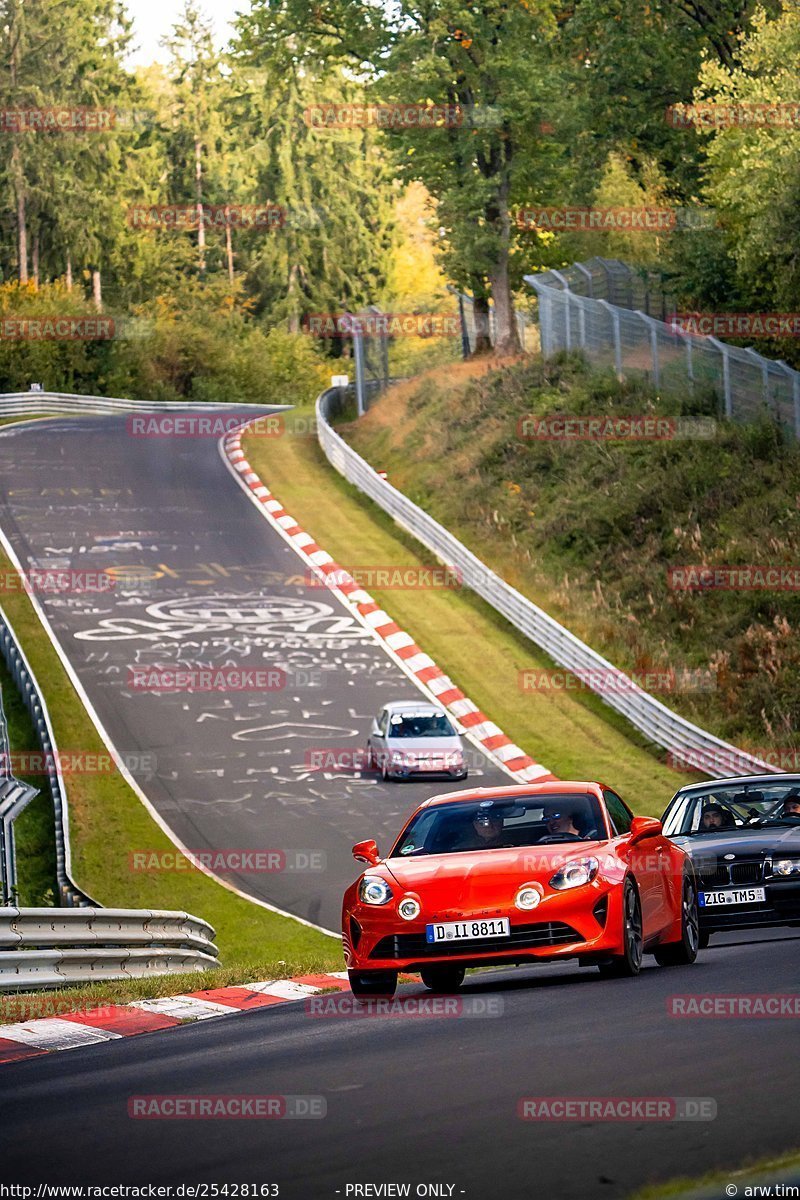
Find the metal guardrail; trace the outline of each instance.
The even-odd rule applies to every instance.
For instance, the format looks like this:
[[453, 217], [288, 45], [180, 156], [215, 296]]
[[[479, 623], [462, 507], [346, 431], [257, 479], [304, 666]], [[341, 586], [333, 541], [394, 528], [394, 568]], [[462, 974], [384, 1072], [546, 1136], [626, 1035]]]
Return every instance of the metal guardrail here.
[[2, 691], [0, 690], [0, 772], [0, 905], [14, 903], [16, 899], [17, 883], [14, 823], [34, 797], [38, 794], [38, 790], [16, 779], [10, 769], [10, 745], [3, 703]]
[[[60, 415], [84, 415], [88, 414], [113, 415], [128, 413], [211, 412], [245, 412], [247, 404], [205, 403], [186, 401], [146, 402], [86, 395], [57, 393], [42, 391], [31, 391], [23, 393], [0, 394], [0, 419], [8, 417], [51, 414]], [[290, 406], [270, 404], [269, 408], [282, 409]]]
[[16, 898], [17, 884], [14, 823], [30, 802], [38, 793], [36, 789], [11, 777], [0, 780], [0, 904], [13, 903]]
[[0, 908], [0, 991], [63, 986], [67, 984], [176, 973], [216, 967], [218, 954], [212, 926], [188, 913], [150, 910], [15, 908]]
[[[607, 705], [627, 718], [647, 739], [716, 779], [727, 775], [775, 772], [778, 768], [736, 748], [681, 717], [639, 687], [630, 678], [498, 576], [439, 523], [374, 471], [332, 428], [329, 420], [342, 400], [339, 389], [329, 389], [318, 398], [316, 408], [318, 441], [332, 466], [434, 554], [444, 564], [457, 569], [464, 584], [481, 597], [525, 636], [547, 653], [554, 662], [584, 680]], [[596, 686], [598, 680], [607, 679], [611, 671], [625, 684], [619, 690]]]
[[726, 418], [749, 423], [767, 413], [791, 435], [800, 441], [800, 373], [781, 360], [768, 359], [751, 348], [737, 348], [714, 337], [689, 333], [667, 319], [674, 313], [674, 301], [656, 275], [634, 269], [620, 260], [593, 258], [560, 271], [554, 270], [525, 277], [525, 282], [536, 291], [539, 303], [542, 351], [546, 358], [562, 350], [580, 350], [593, 365], [613, 368], [619, 378], [639, 375], [649, 380], [656, 389], [681, 395], [701, 389], [712, 390], [720, 396]]
[[47, 707], [32, 670], [4, 610], [0, 606], [0, 652], [11, 674], [30, 717], [39, 746], [42, 751], [47, 769], [47, 787], [52, 800], [55, 826], [56, 876], [61, 904], [70, 907], [96, 904], [92, 897], [78, 887], [72, 876], [67, 793], [57, 754], [54, 735]]

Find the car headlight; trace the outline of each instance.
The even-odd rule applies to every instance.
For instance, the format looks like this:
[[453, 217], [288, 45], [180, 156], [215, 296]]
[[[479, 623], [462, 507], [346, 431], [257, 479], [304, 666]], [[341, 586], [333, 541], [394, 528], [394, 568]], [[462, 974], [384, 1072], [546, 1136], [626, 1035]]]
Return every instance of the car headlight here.
[[409, 921], [415, 919], [421, 911], [421, 907], [418, 901], [412, 897], [406, 897], [398, 904], [398, 913], [404, 919]]
[[592, 856], [584, 859], [573, 860], [564, 864], [550, 880], [550, 886], [557, 890], [566, 890], [587, 884], [593, 880], [597, 874], [599, 867], [598, 860]]
[[519, 910], [528, 911], [533, 909], [538, 906], [542, 898], [539, 890], [534, 884], [524, 884], [518, 891], [515, 900], [515, 905]]
[[361, 901], [369, 905], [380, 906], [387, 904], [394, 897], [391, 889], [384, 879], [378, 876], [365, 875], [361, 880], [359, 885], [358, 894]]
[[786, 876], [794, 874], [800, 874], [800, 859], [783, 859], [773, 863], [773, 873], [777, 875]]

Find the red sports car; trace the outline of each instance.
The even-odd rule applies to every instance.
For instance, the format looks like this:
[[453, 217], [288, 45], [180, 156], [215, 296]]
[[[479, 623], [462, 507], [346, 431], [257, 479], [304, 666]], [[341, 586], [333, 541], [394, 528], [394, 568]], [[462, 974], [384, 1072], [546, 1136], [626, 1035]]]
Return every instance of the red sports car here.
[[394, 994], [399, 972], [419, 972], [425, 985], [435, 992], [457, 990], [468, 967], [576, 958], [581, 965], [597, 965], [603, 974], [633, 976], [640, 972], [643, 954], [650, 951], [661, 965], [692, 964], [699, 950], [697, 889], [690, 857], [663, 835], [660, 821], [634, 816], [617, 794], [598, 782], [554, 782], [536, 785], [470, 790], [432, 797], [416, 809], [388, 854], [381, 859], [374, 841], [359, 842], [352, 853], [369, 867], [346, 891], [343, 903], [343, 944], [352, 993], [361, 996]]

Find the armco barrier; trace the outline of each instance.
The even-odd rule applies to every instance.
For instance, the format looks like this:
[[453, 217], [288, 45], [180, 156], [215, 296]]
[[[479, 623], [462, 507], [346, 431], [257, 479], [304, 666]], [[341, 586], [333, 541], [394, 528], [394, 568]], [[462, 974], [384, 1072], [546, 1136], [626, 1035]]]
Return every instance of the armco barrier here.
[[0, 606], [0, 650], [31, 719], [39, 747], [43, 751], [47, 765], [47, 787], [53, 803], [56, 859], [56, 875], [59, 891], [60, 903], [69, 907], [96, 904], [94, 900], [77, 885], [72, 877], [67, 795], [63, 776], [60, 770], [53, 731], [47, 707], [32, 670], [4, 610]]
[[22, 909], [0, 908], [0, 991], [33, 988], [60, 987], [69, 983], [91, 982], [117, 978], [133, 978], [206, 969], [217, 966], [218, 950], [214, 943], [214, 930], [205, 922], [184, 912], [98, 909]]
[[[443, 563], [460, 570], [462, 581], [558, 664], [592, 685], [592, 674], [597, 680], [619, 670], [492, 571], [445, 528], [374, 471], [334, 430], [329, 422], [342, 402], [340, 389], [328, 389], [317, 400], [317, 435], [323, 451], [334, 468], [424, 545]], [[749, 774], [778, 771], [776, 767], [741, 751], [676, 714], [628, 679], [623, 690], [597, 690], [603, 702], [624, 716], [653, 743], [681, 757], [686, 757], [702, 772], [717, 779], [734, 773]]]
[[[50, 415], [122, 415], [130, 413], [207, 412], [246, 412], [247, 404], [205, 403], [185, 401], [143, 402], [117, 398], [108, 398], [86, 395], [31, 391], [23, 393], [0, 394], [0, 419], [16, 417]], [[291, 406], [279, 405], [268, 405], [271, 410], [283, 410]]]
[[10, 757], [10, 746], [1, 690], [0, 691], [0, 751], [3, 756], [0, 772], [0, 905], [15, 903], [17, 888], [14, 823], [37, 793], [36, 789], [16, 779], [9, 769]]

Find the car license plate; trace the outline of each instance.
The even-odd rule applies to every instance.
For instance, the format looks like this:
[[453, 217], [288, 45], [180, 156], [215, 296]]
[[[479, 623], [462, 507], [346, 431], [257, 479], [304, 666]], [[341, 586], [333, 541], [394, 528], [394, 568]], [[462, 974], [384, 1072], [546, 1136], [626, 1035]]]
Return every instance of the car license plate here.
[[699, 894], [699, 903], [701, 907], [713, 907], [743, 905], [759, 903], [764, 903], [766, 899], [765, 889], [761, 886], [752, 888], [717, 890]]
[[418, 769], [425, 771], [441, 771], [445, 769], [442, 763], [431, 760], [423, 760], [418, 763]]
[[428, 924], [426, 928], [426, 939], [428, 943], [435, 943], [447, 941], [471, 941], [489, 938], [510, 938], [510, 919], [502, 919], [484, 919]]

